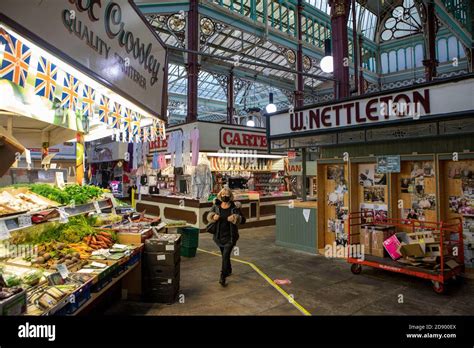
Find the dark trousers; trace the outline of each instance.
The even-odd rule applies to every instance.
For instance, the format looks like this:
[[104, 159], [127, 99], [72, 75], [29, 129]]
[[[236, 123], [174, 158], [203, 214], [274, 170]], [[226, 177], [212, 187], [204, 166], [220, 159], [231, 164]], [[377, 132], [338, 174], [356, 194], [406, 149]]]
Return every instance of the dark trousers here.
[[220, 248], [222, 256], [222, 265], [221, 272], [224, 277], [225, 277], [232, 273], [231, 260], [230, 261], [231, 255], [231, 253], [234, 247], [234, 245], [228, 245], [230, 246], [220, 247]]

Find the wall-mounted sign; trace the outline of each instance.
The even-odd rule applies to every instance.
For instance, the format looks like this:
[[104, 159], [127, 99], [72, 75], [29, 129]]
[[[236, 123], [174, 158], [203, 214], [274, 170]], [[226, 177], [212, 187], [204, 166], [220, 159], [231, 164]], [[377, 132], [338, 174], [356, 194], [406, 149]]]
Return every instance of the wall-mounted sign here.
[[[303, 173], [303, 166], [302, 162], [297, 161], [295, 162], [290, 161], [288, 165], [288, 175], [301, 176]], [[316, 162], [314, 161], [307, 161], [306, 164], [306, 175], [309, 176], [316, 176], [317, 174], [316, 166]]]
[[247, 130], [231, 128], [224, 128], [226, 127], [220, 129], [220, 145], [223, 149], [227, 148], [232, 149], [245, 149], [266, 150], [268, 146], [267, 145], [267, 141], [266, 134], [261, 132], [256, 132]]
[[101, 144], [91, 146], [88, 151], [88, 162], [91, 163], [109, 162], [112, 161], [124, 160], [128, 153], [128, 144], [119, 142], [113, 142], [109, 143]]
[[401, 167], [400, 160], [400, 156], [398, 155], [395, 155], [391, 156], [377, 156], [376, 162], [377, 161], [376, 169], [377, 173], [400, 173]]
[[156, 35], [147, 25], [131, 0], [99, 0], [93, 1], [71, 0], [44, 0], [40, 1], [22, 0], [1, 0], [0, 5], [0, 20], [47, 50], [72, 64], [100, 82], [106, 82], [111, 89], [116, 90], [125, 97], [143, 108], [151, 114], [162, 116], [162, 104], [166, 66], [166, 50]]
[[277, 114], [269, 117], [270, 137], [291, 136], [295, 134], [325, 130], [330, 131], [359, 126], [380, 125], [391, 121], [410, 120], [414, 122], [426, 116], [430, 116], [469, 111], [474, 109], [474, 99], [465, 97], [474, 95], [474, 78], [448, 83], [438, 84], [391, 94], [351, 100], [341, 103], [325, 104], [292, 113]]

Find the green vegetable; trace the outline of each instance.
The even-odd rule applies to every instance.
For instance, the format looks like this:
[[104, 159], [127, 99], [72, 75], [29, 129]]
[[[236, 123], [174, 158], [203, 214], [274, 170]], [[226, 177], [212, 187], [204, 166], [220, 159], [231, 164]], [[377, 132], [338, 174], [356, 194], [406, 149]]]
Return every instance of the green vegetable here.
[[11, 287], [20, 285], [21, 281], [21, 279], [15, 275], [4, 275], [3, 277], [7, 287]]

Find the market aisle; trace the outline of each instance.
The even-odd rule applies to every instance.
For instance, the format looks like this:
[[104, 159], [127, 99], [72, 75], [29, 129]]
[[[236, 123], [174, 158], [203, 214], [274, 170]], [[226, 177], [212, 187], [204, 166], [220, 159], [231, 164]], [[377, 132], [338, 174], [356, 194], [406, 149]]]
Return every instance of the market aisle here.
[[[440, 296], [433, 292], [430, 283], [401, 275], [368, 268], [364, 268], [362, 275], [353, 275], [348, 264], [341, 260], [335, 260], [283, 248], [274, 244], [274, 227], [264, 227], [240, 231], [241, 237], [238, 244], [240, 256], [232, 256], [253, 263], [272, 279], [289, 279], [292, 284], [280, 286], [284, 290], [313, 315], [406, 315], [423, 313], [437, 315], [454, 315], [469, 314], [474, 312], [472, 297], [474, 293], [474, 283], [469, 281], [460, 286], [454, 286], [448, 295]], [[180, 293], [184, 295], [184, 303], [176, 303], [172, 305], [154, 304], [124, 301], [111, 308], [106, 314], [167, 315], [301, 315], [301, 313], [249, 266], [241, 263], [233, 262], [233, 274], [229, 279], [229, 286], [223, 289], [218, 283], [220, 261], [219, 257], [198, 251], [196, 258], [182, 258], [181, 271], [181, 288]], [[210, 251], [217, 251], [210, 234], [200, 234], [199, 248]], [[399, 303], [399, 295], [403, 295], [403, 303]]]

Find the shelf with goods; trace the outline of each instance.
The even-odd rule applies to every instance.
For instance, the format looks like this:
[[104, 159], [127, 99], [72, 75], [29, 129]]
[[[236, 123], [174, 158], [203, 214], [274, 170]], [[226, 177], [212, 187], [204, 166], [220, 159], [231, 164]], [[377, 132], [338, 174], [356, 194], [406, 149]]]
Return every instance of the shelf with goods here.
[[[72, 206], [62, 206], [58, 204], [45, 210], [26, 212], [2, 218], [3, 226], [10, 226], [0, 248], [0, 275], [4, 283], [0, 293], [0, 315], [26, 314], [31, 315], [71, 315], [92, 298], [92, 293], [102, 291], [105, 286], [117, 278], [121, 279], [126, 275], [124, 271], [133, 268], [135, 272], [140, 272], [138, 265], [143, 247], [140, 231], [151, 228], [151, 224], [157, 222], [142, 215], [120, 216], [114, 213], [102, 213], [111, 210], [116, 206], [115, 198], [101, 196], [89, 202]], [[45, 216], [44, 222], [34, 223], [36, 216]], [[119, 230], [120, 225], [126, 232], [124, 237]], [[13, 293], [17, 289], [23, 289], [18, 295]]]

